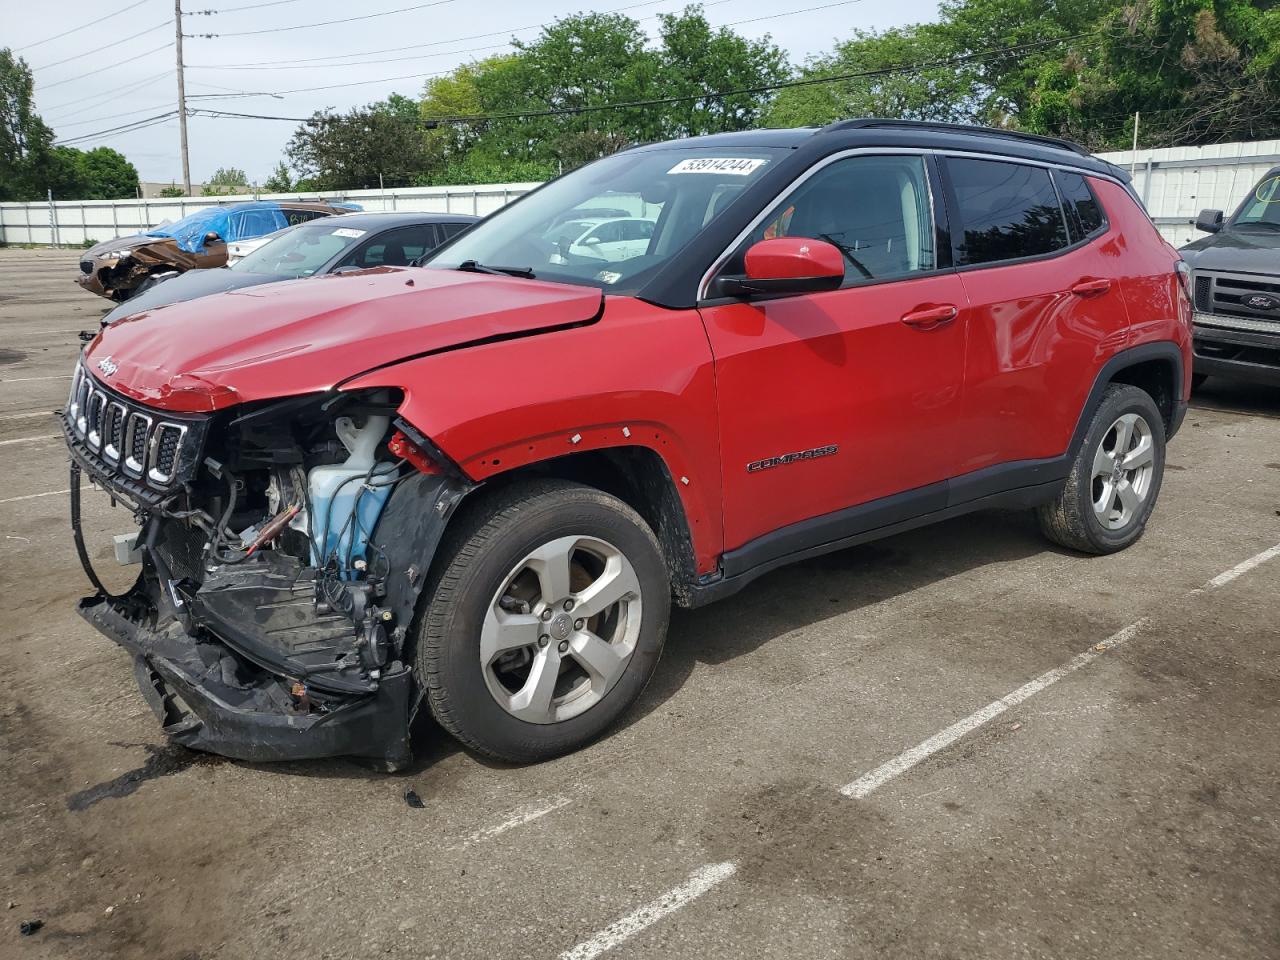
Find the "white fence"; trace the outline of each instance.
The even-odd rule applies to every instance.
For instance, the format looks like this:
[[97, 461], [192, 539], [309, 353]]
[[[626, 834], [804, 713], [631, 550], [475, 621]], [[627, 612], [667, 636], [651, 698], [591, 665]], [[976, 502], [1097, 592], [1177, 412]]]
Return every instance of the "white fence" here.
[[[1178, 247], [1201, 235], [1190, 225], [1201, 208], [1217, 208], [1230, 212], [1271, 167], [1280, 165], [1280, 139], [1255, 142], [1105, 153], [1100, 156], [1133, 172], [1134, 186], [1164, 236]], [[115, 238], [183, 217], [188, 212], [215, 204], [244, 202], [248, 196], [38, 203], [0, 203], [0, 242], [73, 245]], [[360, 190], [331, 194], [298, 193], [263, 195], [262, 199], [333, 199], [357, 202], [367, 211], [453, 212], [486, 215], [537, 185], [529, 183], [491, 185]]]
[[1280, 139], [1204, 146], [1104, 153], [1100, 156], [1132, 172], [1134, 187], [1162, 234], [1177, 247], [1206, 235], [1195, 230], [1191, 223], [1202, 208], [1222, 209], [1229, 215], [1267, 171], [1280, 164]]
[[[0, 203], [0, 242], [78, 246], [87, 241], [102, 241], [142, 231], [150, 227], [178, 219], [195, 210], [221, 204], [240, 203], [254, 198], [243, 196], [101, 201], [57, 201], [50, 203]], [[365, 211], [443, 212], [486, 215], [538, 185], [529, 183], [491, 185], [360, 190], [320, 194], [312, 193], [262, 194], [259, 198], [277, 200], [322, 199], [348, 201], [361, 205]]]

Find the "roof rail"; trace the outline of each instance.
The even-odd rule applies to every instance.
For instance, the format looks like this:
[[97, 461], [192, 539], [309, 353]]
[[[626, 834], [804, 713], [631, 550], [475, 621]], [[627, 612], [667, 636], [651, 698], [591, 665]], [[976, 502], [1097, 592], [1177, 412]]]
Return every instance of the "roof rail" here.
[[1088, 150], [1079, 144], [1060, 138], [984, 126], [942, 122], [867, 117], [833, 122], [821, 128], [818, 133], [873, 128], [901, 128], [928, 131], [950, 132], [1002, 138], [1067, 150], [1082, 156], [1093, 156]]

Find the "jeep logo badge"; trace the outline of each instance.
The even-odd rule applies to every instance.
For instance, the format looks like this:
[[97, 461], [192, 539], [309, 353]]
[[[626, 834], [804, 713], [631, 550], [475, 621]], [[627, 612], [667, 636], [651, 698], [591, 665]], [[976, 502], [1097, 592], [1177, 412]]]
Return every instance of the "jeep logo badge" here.
[[118, 365], [109, 355], [97, 361], [97, 368], [106, 376], [112, 376], [118, 371]]
[[1280, 307], [1280, 299], [1266, 294], [1254, 294], [1244, 298], [1244, 305], [1250, 309], [1260, 311], [1273, 311]]

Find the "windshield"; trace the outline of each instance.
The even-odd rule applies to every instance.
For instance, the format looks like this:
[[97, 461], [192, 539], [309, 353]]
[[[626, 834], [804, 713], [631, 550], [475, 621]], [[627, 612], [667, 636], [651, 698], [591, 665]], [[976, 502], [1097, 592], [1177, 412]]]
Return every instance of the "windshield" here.
[[263, 274], [291, 278], [312, 276], [337, 255], [356, 244], [368, 232], [361, 229], [341, 226], [339, 222], [326, 219], [288, 229], [235, 263], [229, 268], [240, 272]]
[[703, 150], [673, 149], [620, 153], [574, 171], [486, 219], [428, 261], [431, 268], [455, 269], [469, 261], [488, 268], [531, 269], [538, 279], [592, 286], [618, 293], [633, 293], [676, 254], [773, 162], [786, 152], [784, 148], [707, 148]]
[[1232, 226], [1249, 227], [1280, 228], [1280, 174], [1272, 173], [1259, 182], [1241, 206], [1232, 221]]

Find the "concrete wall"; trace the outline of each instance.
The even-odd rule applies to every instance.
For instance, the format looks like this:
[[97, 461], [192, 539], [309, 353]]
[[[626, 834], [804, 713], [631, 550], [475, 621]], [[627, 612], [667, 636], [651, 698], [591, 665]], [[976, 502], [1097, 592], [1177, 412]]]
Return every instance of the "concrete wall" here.
[[[0, 242], [78, 246], [88, 239], [95, 242], [135, 233], [160, 224], [175, 221], [190, 212], [213, 205], [243, 202], [250, 197], [232, 196], [103, 201], [71, 201], [48, 203], [0, 203]], [[346, 200], [359, 204], [368, 212], [396, 211], [445, 212], [485, 215], [538, 185], [529, 183], [491, 185], [361, 190], [324, 194], [309, 193], [263, 194], [259, 198], [281, 200], [314, 199]]]

